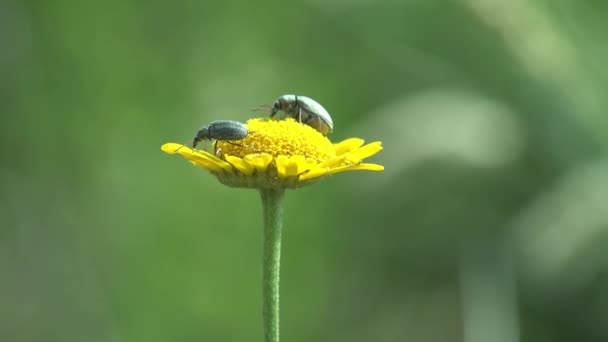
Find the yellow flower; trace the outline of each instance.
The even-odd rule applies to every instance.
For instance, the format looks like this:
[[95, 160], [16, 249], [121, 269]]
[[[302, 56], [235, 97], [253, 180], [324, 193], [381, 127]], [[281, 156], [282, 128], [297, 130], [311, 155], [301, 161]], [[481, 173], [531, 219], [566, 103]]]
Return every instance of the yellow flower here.
[[335, 144], [311, 127], [297, 122], [290, 118], [283, 120], [258, 119], [250, 119], [246, 124], [249, 132], [246, 138], [236, 141], [218, 141], [215, 155], [206, 151], [193, 149], [181, 144], [167, 143], [160, 148], [167, 154], [180, 154], [193, 164], [208, 170], [217, 177], [219, 181], [229, 186], [264, 189], [274, 189], [295, 188], [307, 185], [332, 174], [345, 171], [360, 170], [381, 171], [385, 167], [377, 164], [363, 163], [364, 159], [374, 155], [383, 149], [380, 141], [364, 145], [364, 140], [357, 138], [351, 138]]

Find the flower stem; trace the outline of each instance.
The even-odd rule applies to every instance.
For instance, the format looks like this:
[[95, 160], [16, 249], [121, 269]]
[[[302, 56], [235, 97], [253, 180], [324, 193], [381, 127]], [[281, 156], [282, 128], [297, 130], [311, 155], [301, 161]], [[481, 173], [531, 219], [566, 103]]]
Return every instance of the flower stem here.
[[279, 342], [279, 291], [280, 269], [281, 236], [282, 224], [283, 204], [284, 190], [266, 189], [260, 189], [261, 194], [264, 216], [263, 270], [263, 321], [265, 342]]

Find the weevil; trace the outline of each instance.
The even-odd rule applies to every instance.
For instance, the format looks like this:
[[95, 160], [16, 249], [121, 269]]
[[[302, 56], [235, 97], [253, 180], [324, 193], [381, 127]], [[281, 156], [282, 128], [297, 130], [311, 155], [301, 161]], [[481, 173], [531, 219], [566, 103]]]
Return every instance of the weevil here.
[[329, 114], [324, 107], [314, 100], [305, 96], [291, 95], [283, 95], [276, 100], [272, 108], [270, 115], [271, 118], [275, 116], [278, 111], [281, 111], [285, 113], [285, 117], [291, 117], [302, 123], [309, 125], [324, 135], [327, 135], [333, 131], [333, 122]]
[[194, 149], [201, 140], [215, 140], [214, 152], [217, 150], [217, 141], [222, 140], [226, 141], [233, 140], [240, 140], [246, 138], [249, 132], [246, 126], [241, 122], [230, 120], [218, 120], [212, 122], [208, 125], [201, 128], [197, 133], [193, 140], [192, 146]]

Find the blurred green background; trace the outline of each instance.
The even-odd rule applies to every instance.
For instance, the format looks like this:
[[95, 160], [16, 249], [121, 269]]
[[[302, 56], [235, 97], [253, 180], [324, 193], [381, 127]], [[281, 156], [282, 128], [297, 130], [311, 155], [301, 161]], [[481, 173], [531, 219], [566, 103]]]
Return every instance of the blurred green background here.
[[334, 142], [353, 136], [384, 142], [385, 150], [370, 160], [385, 165], [385, 173], [350, 172], [287, 194], [283, 249], [281, 323], [283, 341], [608, 341], [608, 190], [607, 129], [608, 47], [607, 2], [554, 0], [370, 1], [135, 1], [7, 1], [0, 3], [0, 98], [2, 118], [0, 140], [6, 149], [1, 162], [0, 249], [0, 341], [261, 341], [261, 205], [256, 191], [226, 188], [205, 172], [159, 150], [164, 142], [190, 142], [199, 127], [215, 119], [245, 120], [257, 114], [250, 110], [289, 92], [309, 96], [323, 104], [335, 119]]

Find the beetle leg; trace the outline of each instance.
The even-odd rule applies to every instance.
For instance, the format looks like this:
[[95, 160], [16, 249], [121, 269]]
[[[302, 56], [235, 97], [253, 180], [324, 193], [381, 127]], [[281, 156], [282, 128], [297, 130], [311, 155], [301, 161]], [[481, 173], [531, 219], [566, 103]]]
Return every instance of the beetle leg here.
[[301, 123], [302, 123], [302, 108], [299, 108], [298, 113], [298, 122]]
[[[259, 150], [249, 146], [246, 146], [246, 148], [257, 153], [265, 152], [263, 150]], [[236, 146], [245, 147], [245, 145], [244, 145], [230, 141], [226, 140], [226, 142]]]

